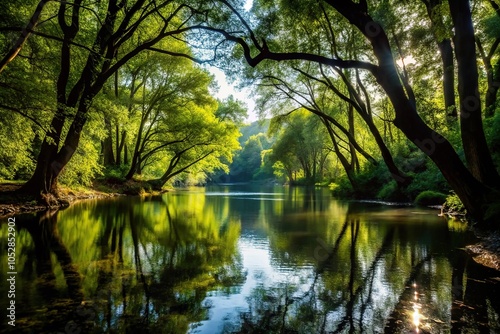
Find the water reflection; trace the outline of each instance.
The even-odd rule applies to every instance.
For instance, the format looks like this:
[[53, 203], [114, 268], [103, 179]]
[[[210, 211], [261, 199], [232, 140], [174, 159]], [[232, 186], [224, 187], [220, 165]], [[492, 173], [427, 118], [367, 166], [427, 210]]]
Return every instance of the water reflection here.
[[[471, 235], [459, 225], [449, 224], [432, 211], [405, 207], [387, 207], [366, 203], [346, 203], [333, 200], [328, 193], [320, 190], [297, 188], [238, 188], [220, 187], [176, 192], [153, 198], [123, 198], [107, 201], [83, 202], [60, 212], [15, 217], [17, 224], [19, 307], [16, 329], [27, 332], [100, 333], [104, 332], [215, 333], [395, 333], [487, 332], [499, 329], [499, 309], [497, 274], [473, 263], [461, 248], [470, 241]], [[2, 224], [0, 245], [6, 248], [6, 224]], [[1, 254], [0, 261], [6, 266], [6, 254]], [[2, 284], [0, 294], [7, 292]]]

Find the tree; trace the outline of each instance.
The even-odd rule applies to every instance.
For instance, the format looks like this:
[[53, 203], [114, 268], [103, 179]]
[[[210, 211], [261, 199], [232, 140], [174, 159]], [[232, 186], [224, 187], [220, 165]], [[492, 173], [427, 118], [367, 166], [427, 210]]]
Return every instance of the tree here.
[[[185, 128], [175, 129], [175, 118], [183, 116], [183, 110], [190, 102], [203, 108], [212, 108], [214, 101], [209, 97], [208, 86], [211, 79], [205, 72], [193, 66], [189, 60], [172, 57], [165, 57], [161, 55], [151, 55], [142, 66], [143, 71], [138, 73], [142, 77], [141, 92], [141, 101], [137, 101], [139, 118], [139, 125], [136, 132], [135, 141], [130, 168], [126, 178], [131, 179], [135, 173], [140, 173], [148, 159], [156, 153], [175, 143], [183, 140]], [[130, 84], [134, 85], [135, 76], [131, 76]], [[169, 137], [169, 140], [163, 140], [162, 137]]]
[[457, 112], [455, 104], [455, 71], [452, 45], [450, 36], [451, 34], [451, 27], [446, 24], [443, 13], [447, 9], [442, 0], [422, 0], [426, 8], [428, 16], [431, 22], [431, 26], [434, 37], [437, 43], [441, 58], [443, 73], [443, 92], [445, 107], [445, 109], [449, 116], [457, 117]]
[[230, 167], [230, 173], [231, 181], [244, 182], [252, 180], [254, 176], [261, 166], [262, 162], [261, 155], [263, 149], [260, 135], [252, 135], [243, 145], [241, 151], [237, 152], [233, 161]]
[[[411, 87], [398, 70], [387, 34], [384, 28], [371, 17], [367, 1], [357, 3], [348, 0], [338, 1], [325, 0], [325, 4], [359, 30], [360, 36], [367, 40], [371, 49], [373, 62], [353, 59], [343, 59], [326, 55], [320, 52], [314, 53], [295, 51], [272, 51], [273, 41], [268, 38], [258, 38], [237, 10], [229, 6], [234, 16], [238, 18], [248, 33], [248, 37], [232, 34], [222, 29], [206, 28], [210, 31], [222, 35], [224, 39], [235, 43], [241, 47], [243, 57], [250, 66], [255, 67], [265, 60], [280, 61], [304, 61], [342, 68], [354, 68], [369, 72], [387, 95], [395, 111], [394, 125], [434, 162], [448, 182], [460, 198], [471, 215], [480, 221], [487, 220], [487, 208], [497, 196], [499, 179], [486, 144], [482, 124], [477, 82], [478, 74], [475, 62], [474, 37], [471, 16], [468, 1], [464, 0], [450, 2], [450, 12], [453, 18], [456, 37], [456, 53], [459, 70], [459, 94], [461, 102], [461, 131], [465, 154], [470, 170], [465, 166], [449, 141], [427, 125], [418, 114], [416, 101], [413, 99]], [[314, 10], [308, 7], [307, 11]], [[295, 2], [295, 8], [299, 8]]]
[[[23, 187], [21, 191], [37, 195], [52, 194], [57, 193], [57, 178], [78, 147], [82, 131], [89, 117], [89, 111], [93, 100], [102, 89], [105, 83], [109, 79], [124, 65], [142, 51], [154, 48], [162, 40], [173, 37], [179, 38], [189, 29], [187, 25], [190, 17], [197, 15], [196, 4], [188, 5], [166, 0], [159, 3], [155, 1], [138, 0], [132, 3], [120, 2], [116, 0], [103, 1], [93, 4], [85, 4], [83, 0], [76, 0], [69, 2], [60, 2], [56, 11], [51, 18], [59, 30], [55, 32], [38, 30], [33, 33], [59, 42], [60, 57], [56, 88], [57, 106], [40, 149], [35, 170], [31, 178]], [[166, 49], [156, 49], [161, 52], [190, 58], [189, 54], [177, 54]]]
[[225, 99], [218, 102], [218, 108], [216, 112], [215, 116], [223, 121], [229, 120], [238, 125], [242, 125], [245, 119], [248, 115], [247, 108], [243, 101], [236, 100], [232, 94]]
[[304, 109], [293, 112], [286, 116], [278, 116], [273, 119], [275, 124], [271, 126], [271, 131], [279, 133], [276, 142], [273, 146], [270, 159], [275, 163], [280, 162], [284, 169], [290, 182], [298, 181], [296, 175], [299, 171], [303, 182], [307, 184], [313, 184], [318, 181], [323, 169], [327, 157], [330, 152], [330, 148], [326, 144], [326, 137], [322, 131], [318, 131], [319, 119], [313, 116]]
[[233, 152], [239, 148], [239, 144], [237, 140], [239, 133], [235, 125], [228, 122], [221, 121], [214, 116], [215, 109], [201, 108], [190, 101], [174, 118], [170, 120], [168, 126], [169, 130], [165, 131], [158, 138], [159, 144], [168, 143], [159, 162], [159, 168], [162, 172], [158, 178], [149, 181], [155, 189], [160, 189], [170, 179], [196, 166], [200, 170], [209, 173], [219, 169], [228, 171], [228, 167], [224, 162], [231, 162]]

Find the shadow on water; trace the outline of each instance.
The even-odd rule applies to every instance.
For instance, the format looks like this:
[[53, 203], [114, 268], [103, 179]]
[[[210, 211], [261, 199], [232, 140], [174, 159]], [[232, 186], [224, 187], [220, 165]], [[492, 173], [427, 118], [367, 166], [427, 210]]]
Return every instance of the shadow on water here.
[[[462, 249], [474, 239], [461, 223], [445, 222], [432, 211], [405, 207], [388, 207], [367, 203], [348, 203], [335, 201], [322, 191], [298, 188], [246, 189], [221, 188], [172, 193], [161, 197], [120, 199], [82, 202], [63, 211], [16, 217], [17, 233], [17, 295], [16, 333], [383, 333], [486, 333], [500, 331], [499, 318], [500, 310], [498, 274], [474, 263]], [[6, 247], [6, 225], [2, 222], [0, 246]], [[0, 259], [6, 268], [6, 254], [1, 254]], [[0, 294], [6, 294], [6, 287], [1, 285]]]
[[[63, 322], [66, 329], [70, 329], [73, 321], [79, 317], [76, 313], [67, 310], [76, 310], [80, 305], [84, 297], [82, 289], [82, 276], [73, 262], [71, 254], [61, 238], [58, 227], [57, 212], [48, 211], [34, 215], [21, 215], [15, 218], [18, 238], [17, 243], [17, 264], [16, 271], [20, 274], [16, 278], [16, 296], [17, 310], [16, 333], [31, 332], [55, 331], [59, 329]], [[23, 295], [27, 290], [37, 296], [38, 303], [31, 303], [31, 299]], [[2, 291], [2, 297], [8, 294]], [[42, 320], [37, 316], [42, 313]]]

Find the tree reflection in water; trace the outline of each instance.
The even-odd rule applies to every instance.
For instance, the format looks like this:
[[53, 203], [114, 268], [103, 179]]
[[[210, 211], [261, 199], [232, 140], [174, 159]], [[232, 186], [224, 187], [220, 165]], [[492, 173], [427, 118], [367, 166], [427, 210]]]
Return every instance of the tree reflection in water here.
[[[317, 260], [313, 276], [299, 278], [303, 284], [280, 282], [276, 284], [257, 286], [249, 298], [249, 309], [241, 314], [239, 322], [226, 326], [226, 332], [237, 333], [398, 333], [486, 332], [499, 328], [499, 302], [494, 297], [498, 292], [498, 284], [489, 278], [499, 275], [479, 267], [467, 257], [464, 251], [454, 248], [456, 244], [463, 244], [464, 233], [456, 233], [443, 224], [434, 228], [432, 236], [415, 217], [402, 224], [396, 221], [401, 218], [398, 212], [366, 212], [365, 208], [358, 208], [355, 204], [349, 206], [344, 223], [337, 227], [335, 237], [328, 240], [318, 239], [316, 249], [310, 252]], [[279, 240], [286, 236], [286, 225], [293, 224], [293, 219], [287, 218], [287, 224], [276, 224], [270, 228], [270, 244], [276, 246], [273, 251], [288, 255], [287, 262], [296, 258], [300, 263], [302, 255], [294, 249], [298, 243]], [[443, 286], [447, 276], [452, 283]], [[319, 235], [329, 235], [325, 231]]]
[[[75, 214], [73, 207], [58, 213], [38, 217], [39, 223], [31, 217], [18, 221], [18, 228], [28, 230], [31, 238], [17, 241], [23, 249], [20, 253], [29, 255], [23, 270], [23, 275], [28, 275], [31, 268], [36, 267], [38, 293], [24, 298], [35, 307], [31, 312], [19, 313], [17, 329], [35, 332], [87, 333], [118, 332], [142, 333], [147, 332], [170, 333], [185, 333], [191, 324], [205, 319], [208, 315], [208, 306], [203, 303], [209, 291], [223, 286], [232, 287], [239, 285], [244, 279], [236, 243], [240, 233], [240, 223], [234, 219], [221, 223], [216, 221], [214, 216], [198, 215], [165, 203], [160, 199], [145, 199], [133, 205], [127, 200], [110, 203], [104, 202], [82, 203], [81, 213]], [[52, 253], [60, 264], [67, 287], [61, 287], [55, 273]], [[58, 316], [50, 320], [44, 311], [46, 306]], [[74, 255], [77, 262], [88, 264], [77, 271], [77, 263], [73, 262], [70, 253]]]
[[[72, 329], [75, 322], [79, 320], [79, 315], [75, 313], [84, 298], [82, 287], [82, 277], [74, 263], [71, 254], [62, 239], [58, 227], [58, 216], [56, 212], [49, 211], [32, 215], [21, 215], [16, 218], [17, 235], [16, 240], [16, 260], [18, 276], [16, 282], [16, 301], [17, 305], [16, 318], [16, 330], [25, 327], [31, 328], [33, 332], [53, 331], [62, 329]], [[38, 296], [41, 303], [30, 303], [31, 300], [23, 295], [25, 289]], [[33, 289], [22, 280], [34, 282]]]
[[[54, 333], [198, 333], [410, 333], [451, 333], [500, 331], [498, 318], [500, 307], [498, 285], [493, 278], [500, 276], [475, 264], [461, 248], [470, 241], [460, 226], [448, 225], [434, 216], [423, 217], [418, 209], [380, 207], [363, 203], [342, 203], [303, 189], [281, 189], [282, 192], [253, 192], [246, 198], [244, 191], [233, 197], [220, 190], [207, 197], [203, 192], [173, 193], [162, 197], [140, 198], [122, 198], [109, 201], [82, 202], [60, 212], [16, 217], [17, 227], [19, 305], [16, 332]], [[0, 246], [5, 247], [4, 225], [2, 226]], [[258, 266], [255, 270], [249, 267], [249, 259]], [[1, 261], [6, 262], [6, 254], [0, 254]], [[238, 300], [238, 307], [228, 303]]]

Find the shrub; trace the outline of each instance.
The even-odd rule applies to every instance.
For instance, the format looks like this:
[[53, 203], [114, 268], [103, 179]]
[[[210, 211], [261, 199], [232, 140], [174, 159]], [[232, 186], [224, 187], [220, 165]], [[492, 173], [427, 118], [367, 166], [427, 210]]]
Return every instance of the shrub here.
[[448, 195], [445, 202], [443, 206], [443, 211], [447, 212], [458, 213], [466, 213], [466, 210], [463, 204], [457, 195], [453, 192], [451, 193], [453, 194]]
[[397, 185], [396, 181], [392, 180], [391, 180], [381, 187], [381, 188], [377, 194], [377, 199], [388, 201], [407, 201], [408, 199], [406, 195], [402, 193], [398, 186]]
[[421, 205], [440, 205], [446, 202], [448, 197], [444, 194], [439, 192], [426, 190], [422, 192], [416, 197], [415, 202], [416, 204]]

